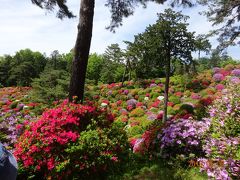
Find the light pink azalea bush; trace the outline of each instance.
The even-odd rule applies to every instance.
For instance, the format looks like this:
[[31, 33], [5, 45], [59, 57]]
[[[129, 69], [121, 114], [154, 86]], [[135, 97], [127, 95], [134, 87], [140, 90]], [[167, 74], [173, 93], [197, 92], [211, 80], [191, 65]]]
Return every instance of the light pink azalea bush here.
[[[206, 171], [210, 178], [223, 179], [228, 179], [240, 177], [240, 84], [230, 83], [225, 90], [223, 95], [220, 99], [216, 99], [214, 103], [209, 109], [211, 124], [210, 130], [208, 132], [209, 136], [206, 139], [203, 148], [206, 154], [206, 158], [200, 159], [199, 160], [202, 164], [201, 170]], [[210, 160], [212, 164], [206, 163]], [[218, 162], [222, 162], [221, 164]]]

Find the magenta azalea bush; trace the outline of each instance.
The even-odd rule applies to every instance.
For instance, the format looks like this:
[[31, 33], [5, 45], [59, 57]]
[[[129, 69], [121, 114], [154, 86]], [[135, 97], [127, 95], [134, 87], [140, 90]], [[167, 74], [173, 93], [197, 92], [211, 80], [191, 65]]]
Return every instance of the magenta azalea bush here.
[[218, 84], [215, 86], [216, 90], [221, 91], [226, 87], [222, 84]]
[[16, 144], [14, 154], [18, 160], [19, 168], [19, 177], [26, 179], [29, 177], [36, 179], [68, 179], [92, 177], [93, 178], [99, 176], [100, 174], [104, 174], [120, 162], [125, 158], [128, 147], [127, 139], [125, 131], [117, 124], [113, 122], [113, 116], [107, 113], [106, 109], [99, 109], [93, 106], [76, 104], [64, 102], [56, 108], [45, 111], [37, 121], [32, 122], [28, 125]]

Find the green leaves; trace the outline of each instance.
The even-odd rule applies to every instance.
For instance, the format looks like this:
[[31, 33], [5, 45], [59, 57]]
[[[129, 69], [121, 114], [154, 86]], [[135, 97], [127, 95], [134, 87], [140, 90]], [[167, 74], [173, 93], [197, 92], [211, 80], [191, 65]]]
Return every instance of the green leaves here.
[[0, 83], [4, 85], [5, 86], [17, 86], [15, 85], [22, 86], [30, 86], [31, 82], [32, 82], [32, 78], [36, 78], [43, 70], [46, 64], [46, 58], [42, 54], [38, 52], [34, 52], [29, 49], [24, 49], [26, 50], [21, 50], [17, 52], [14, 56], [6, 56], [1, 58], [0, 61]]
[[220, 44], [219, 43], [218, 49], [222, 50], [228, 47], [229, 46], [235, 45], [240, 43], [239, 39], [240, 33], [239, 27], [240, 15], [240, 4], [238, 0], [226, 0], [222, 1], [214, 0], [198, 0], [199, 3], [203, 5], [208, 6], [208, 10], [206, 10], [203, 14], [207, 16], [208, 20], [212, 22], [213, 26], [218, 26], [218, 27], [210, 32], [209, 35], [218, 35], [218, 40]]
[[92, 80], [94, 80], [95, 85], [97, 85], [99, 80], [100, 80], [101, 75], [100, 73], [104, 65], [103, 62], [103, 57], [101, 55], [97, 55], [96, 53], [90, 55], [88, 60], [87, 75], [87, 79]]

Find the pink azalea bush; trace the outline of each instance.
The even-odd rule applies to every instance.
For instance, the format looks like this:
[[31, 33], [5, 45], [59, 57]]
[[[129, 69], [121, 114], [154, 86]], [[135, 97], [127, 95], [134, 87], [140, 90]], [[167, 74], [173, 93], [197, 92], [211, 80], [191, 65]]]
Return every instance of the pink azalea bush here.
[[213, 80], [217, 82], [224, 80], [224, 78], [225, 78], [223, 74], [219, 73], [217, 73], [213, 75]]
[[226, 87], [222, 84], [218, 84], [214, 87], [219, 91], [220, 91], [224, 89]]
[[235, 76], [234, 76], [230, 78], [230, 82], [236, 84], [240, 84], [240, 78], [239, 78]]

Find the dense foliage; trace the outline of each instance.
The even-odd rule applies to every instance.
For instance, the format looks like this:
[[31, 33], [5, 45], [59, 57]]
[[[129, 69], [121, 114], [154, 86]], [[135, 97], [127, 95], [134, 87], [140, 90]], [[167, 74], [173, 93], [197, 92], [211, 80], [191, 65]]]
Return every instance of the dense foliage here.
[[[56, 101], [50, 102], [49, 98], [36, 103], [29, 94], [31, 88], [0, 88], [0, 104], [1, 110], [0, 117], [1, 141], [16, 154], [19, 164], [19, 178], [26, 179], [43, 177], [50, 178], [64, 177], [79, 178], [107, 178], [112, 179], [116, 178], [123, 179], [154, 177], [175, 178], [183, 178], [192, 179], [195, 173], [201, 179], [206, 179], [206, 175], [217, 178], [229, 177], [233, 178], [238, 177], [239, 159], [239, 100], [240, 66], [236, 64], [228, 64], [224, 68], [216, 67], [198, 74], [192, 78], [185, 75], [171, 77], [169, 93], [168, 112], [169, 121], [162, 124], [164, 92], [164, 78], [125, 82], [99, 85], [86, 85], [86, 102], [92, 101], [101, 108], [92, 105], [82, 105]], [[199, 168], [205, 173], [199, 174]], [[51, 70], [55, 72], [60, 70]]]
[[45, 101], [51, 102], [66, 98], [68, 94], [69, 82], [69, 73], [63, 70], [52, 70], [50, 71], [46, 70], [41, 73], [39, 78], [35, 78], [32, 83], [33, 90], [31, 94], [32, 99], [37, 102], [47, 102]]
[[24, 49], [26, 50], [21, 50], [14, 55], [15, 56], [10, 56], [8, 55], [0, 59], [0, 83], [4, 86], [29, 86], [32, 80], [32, 78], [38, 77], [39, 75], [43, 70], [45, 66], [47, 61], [45, 56], [38, 52], [34, 52], [29, 49]]

